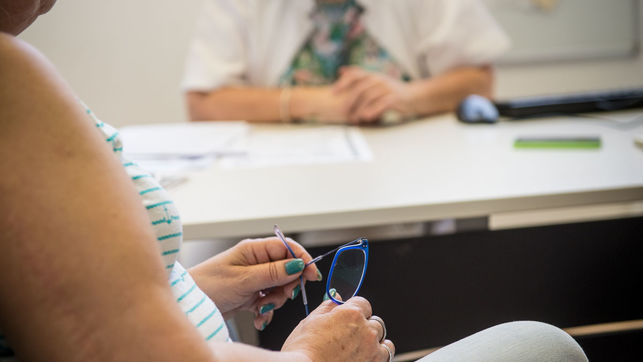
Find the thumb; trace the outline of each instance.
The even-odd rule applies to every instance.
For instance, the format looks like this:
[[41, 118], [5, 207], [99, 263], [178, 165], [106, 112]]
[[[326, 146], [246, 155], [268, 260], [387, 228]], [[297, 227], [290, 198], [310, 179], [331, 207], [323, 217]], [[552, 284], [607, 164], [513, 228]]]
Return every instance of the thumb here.
[[334, 308], [338, 307], [338, 305], [329, 299], [326, 299], [316, 308], [310, 313], [310, 315], [323, 314], [331, 312]]
[[305, 262], [301, 259], [285, 259], [266, 263], [249, 266], [249, 273], [251, 276], [248, 281], [251, 285], [252, 289], [260, 290], [268, 288], [287, 284], [297, 279], [301, 274], [305, 267]]

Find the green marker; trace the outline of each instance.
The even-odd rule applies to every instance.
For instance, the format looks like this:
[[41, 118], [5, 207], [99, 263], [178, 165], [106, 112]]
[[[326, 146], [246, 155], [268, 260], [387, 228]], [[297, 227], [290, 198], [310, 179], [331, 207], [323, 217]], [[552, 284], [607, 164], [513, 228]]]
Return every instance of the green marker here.
[[600, 137], [520, 137], [514, 141], [514, 148], [519, 149], [599, 149], [601, 146], [601, 141]]

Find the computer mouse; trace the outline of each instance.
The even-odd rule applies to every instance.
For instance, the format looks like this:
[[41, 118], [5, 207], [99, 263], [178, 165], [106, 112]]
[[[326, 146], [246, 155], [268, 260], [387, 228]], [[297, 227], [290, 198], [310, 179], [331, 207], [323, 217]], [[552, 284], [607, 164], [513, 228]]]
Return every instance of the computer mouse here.
[[468, 123], [494, 123], [498, 121], [499, 115], [498, 109], [496, 107], [491, 101], [484, 97], [477, 95], [470, 95], [463, 99], [457, 107], [456, 112], [457, 117], [461, 122]]

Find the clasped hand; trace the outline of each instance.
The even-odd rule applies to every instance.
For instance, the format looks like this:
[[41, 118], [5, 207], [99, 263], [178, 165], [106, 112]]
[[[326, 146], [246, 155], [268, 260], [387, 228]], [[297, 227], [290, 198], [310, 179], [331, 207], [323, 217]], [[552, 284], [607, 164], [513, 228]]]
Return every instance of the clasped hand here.
[[404, 118], [411, 117], [416, 113], [413, 106], [413, 87], [409, 84], [383, 74], [370, 72], [354, 66], [340, 68], [340, 76], [332, 86], [320, 87], [312, 99], [318, 104], [318, 120], [329, 123], [367, 124], [379, 121], [387, 111], [394, 111]]

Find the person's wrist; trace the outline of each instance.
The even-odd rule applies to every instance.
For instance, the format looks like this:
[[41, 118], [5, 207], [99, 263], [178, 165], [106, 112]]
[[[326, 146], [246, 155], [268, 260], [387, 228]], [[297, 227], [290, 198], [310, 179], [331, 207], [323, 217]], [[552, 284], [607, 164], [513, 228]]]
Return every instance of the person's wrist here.
[[279, 101], [279, 108], [280, 118], [281, 122], [286, 123], [291, 123], [293, 119], [291, 113], [291, 96], [292, 90], [289, 86], [287, 87], [283, 87], [280, 92]]
[[299, 120], [309, 119], [310, 118], [317, 114], [317, 110], [318, 100], [315, 99], [315, 88], [311, 87], [295, 87], [291, 89], [290, 104], [290, 114], [292, 119]]
[[208, 263], [212, 260], [208, 259], [186, 270], [190, 276], [197, 286], [202, 291], [209, 297], [215, 301], [214, 298], [218, 293], [214, 290], [215, 286], [216, 285], [211, 282], [216, 279], [211, 276], [209, 271], [212, 267]]
[[199, 264], [187, 269], [187, 271], [188, 273], [199, 287], [199, 288], [203, 289], [199, 282], [200, 278], [199, 271], [199, 265], [201, 264]]
[[206, 281], [207, 280], [202, 272], [204, 267], [203, 263], [194, 266], [188, 269], [187, 271], [192, 279], [198, 287], [200, 289], [207, 295], [210, 296], [210, 295]]
[[406, 87], [405, 91], [407, 95], [406, 100], [406, 104], [405, 117], [415, 117], [424, 113], [423, 109], [426, 105], [427, 100], [425, 95], [424, 88], [421, 84], [417, 83], [409, 83], [404, 85]]

